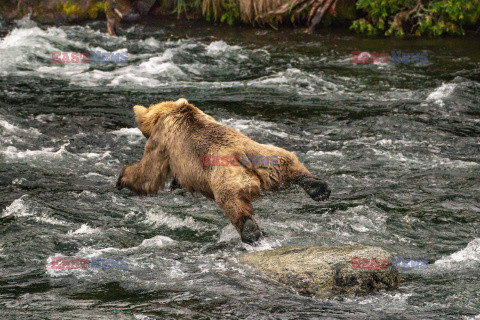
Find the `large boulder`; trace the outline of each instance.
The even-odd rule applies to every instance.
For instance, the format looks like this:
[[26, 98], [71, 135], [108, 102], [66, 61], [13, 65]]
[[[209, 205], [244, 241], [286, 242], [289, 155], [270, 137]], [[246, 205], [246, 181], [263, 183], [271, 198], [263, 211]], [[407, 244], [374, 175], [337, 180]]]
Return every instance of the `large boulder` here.
[[239, 257], [240, 261], [260, 270], [268, 276], [288, 286], [292, 287], [301, 294], [320, 298], [343, 294], [366, 294], [381, 289], [393, 289], [398, 285], [400, 278], [397, 270], [391, 268], [391, 255], [381, 248], [364, 246], [351, 246], [347, 247], [288, 247], [271, 250], [261, 251], [244, 254]]

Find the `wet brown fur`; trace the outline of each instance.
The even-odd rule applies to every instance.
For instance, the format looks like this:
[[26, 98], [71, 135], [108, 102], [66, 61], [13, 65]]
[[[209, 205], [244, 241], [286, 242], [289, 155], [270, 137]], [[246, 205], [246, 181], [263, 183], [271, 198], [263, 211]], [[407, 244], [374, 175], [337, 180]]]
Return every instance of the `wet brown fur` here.
[[[117, 184], [120, 188], [126, 187], [142, 195], [155, 195], [169, 178], [176, 178], [181, 187], [193, 193], [200, 193], [216, 202], [222, 209], [240, 234], [245, 220], [253, 215], [252, 202], [262, 190], [277, 190], [306, 177], [312, 177], [312, 175], [293, 153], [274, 146], [257, 143], [236, 130], [220, 124], [184, 99], [163, 102], [149, 107], [135, 106], [134, 110], [140, 129], [147, 139], [142, 160], [137, 163], [123, 168]], [[202, 158], [203, 154], [236, 156], [238, 160], [244, 155], [278, 156], [278, 166], [234, 166], [202, 166]]]

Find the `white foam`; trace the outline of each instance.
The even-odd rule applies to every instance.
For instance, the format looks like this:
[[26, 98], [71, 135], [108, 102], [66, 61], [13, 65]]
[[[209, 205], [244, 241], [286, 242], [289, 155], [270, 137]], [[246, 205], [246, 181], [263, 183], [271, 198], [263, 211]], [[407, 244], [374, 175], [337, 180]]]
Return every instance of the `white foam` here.
[[65, 149], [66, 145], [61, 146], [56, 152], [54, 148], [43, 148], [40, 150], [29, 150], [19, 151], [15, 146], [10, 146], [1, 151], [0, 151], [6, 158], [11, 159], [19, 159], [32, 158], [36, 159], [43, 158], [43, 159], [48, 158], [62, 158], [63, 154], [68, 153]]
[[440, 87], [436, 88], [432, 93], [430, 93], [426, 100], [427, 101], [434, 102], [441, 106], [444, 106], [444, 102], [443, 100], [451, 95], [456, 87], [456, 84], [452, 83], [446, 83], [448, 84], [443, 83]]
[[57, 116], [56, 114], [52, 113], [48, 114], [41, 114], [35, 117], [35, 121], [36, 120], [40, 122], [45, 123], [48, 121], [54, 121], [54, 120]]
[[338, 150], [332, 151], [324, 151], [318, 150], [320, 151], [314, 151], [310, 150], [305, 153], [309, 156], [328, 156], [343, 157], [343, 156], [342, 152]]
[[91, 178], [95, 177], [97, 178], [101, 178], [105, 180], [109, 180], [111, 177], [100, 174], [96, 172], [90, 172], [87, 174], [82, 176], [86, 178]]
[[22, 19], [16, 20], [15, 23], [19, 28], [30, 28], [37, 27], [37, 25], [35, 21], [31, 20], [31, 13], [25, 15]]
[[159, 48], [161, 45], [161, 43], [157, 40], [152, 37], [151, 37], [144, 40], [140, 40], [139, 43], [141, 46], [146, 47]]
[[330, 81], [324, 80], [321, 76], [303, 71], [296, 68], [290, 68], [285, 71], [276, 73], [272, 75], [253, 80], [248, 81], [246, 85], [260, 87], [271, 87], [277, 89], [291, 90], [298, 94], [305, 95], [325, 95], [334, 92], [342, 92], [346, 89], [342, 85], [338, 85]]
[[459, 251], [435, 261], [434, 266], [447, 269], [457, 268], [461, 268], [467, 266], [480, 262], [480, 238], [476, 238], [469, 243], [465, 248]]
[[[84, 43], [70, 40], [67, 35], [62, 29], [55, 27], [49, 27], [46, 31], [35, 26], [26, 28], [16, 28], [9, 32], [4, 38], [0, 40], [0, 61], [2, 61], [0, 68], [5, 75], [10, 73], [22, 75], [29, 74], [34, 74], [38, 75], [39, 71], [44, 72], [49, 70], [46, 64], [38, 59], [38, 57], [50, 62], [52, 57], [51, 51], [62, 51], [60, 47], [86, 48]], [[51, 66], [54, 73], [58, 76], [63, 77], [68, 76], [68, 70], [82, 68], [86, 68], [80, 64], [71, 64], [69, 63], [56, 66]]]
[[[85, 161], [102, 160], [95, 165], [105, 165], [105, 159], [111, 158], [111, 151], [107, 151], [99, 153], [93, 152], [74, 154], [67, 151], [66, 148], [69, 144], [69, 141], [61, 146], [57, 149], [52, 147], [44, 148], [37, 150], [20, 150], [13, 146], [9, 146], [0, 151], [0, 154], [3, 154], [6, 159], [14, 161], [23, 160], [30, 160], [29, 164], [40, 162], [44, 163], [47, 162], [54, 162], [59, 160], [63, 160], [67, 158], [71, 161]], [[118, 163], [117, 159], [113, 160], [109, 160], [110, 163], [112, 161]], [[65, 165], [65, 162], [61, 163]]]
[[25, 199], [29, 196], [25, 195], [24, 195], [19, 198], [15, 200], [7, 207], [2, 211], [2, 217], [6, 217], [12, 215], [19, 217], [24, 216], [29, 216], [33, 215], [30, 211], [29, 212], [25, 203]]
[[384, 232], [386, 228], [386, 224], [387, 216], [381, 212], [374, 209], [366, 205], [361, 205], [349, 208], [344, 211], [339, 211], [336, 216], [338, 216], [341, 221], [342, 226], [344, 224], [349, 227], [353, 230], [357, 232], [364, 233], [370, 231], [380, 232]]
[[155, 320], [158, 318], [154, 318], [147, 315], [141, 314], [134, 314], [134, 316], [135, 320]]
[[389, 306], [390, 311], [396, 310], [403, 311], [410, 305], [409, 300], [414, 294], [412, 293], [384, 292], [380, 292], [374, 295], [360, 296], [346, 296], [330, 298], [334, 300], [341, 299], [342, 303], [353, 303], [361, 305], [378, 305]]
[[[113, 79], [111, 81], [108, 85], [110, 86], [133, 85], [143, 86], [150, 87], [157, 87], [161, 85], [161, 82], [155, 79], [154, 79], [147, 77], [137, 76], [131, 73], [126, 73], [128, 74], [122, 74], [117, 76]], [[92, 83], [93, 86], [96, 83]]]
[[79, 194], [74, 193], [74, 196], [77, 198], [93, 198], [93, 199], [97, 198], [97, 194], [88, 190], [84, 190]]
[[219, 55], [223, 54], [228, 51], [232, 51], [239, 50], [242, 48], [239, 46], [234, 45], [234, 46], [229, 45], [223, 41], [215, 41], [211, 43], [205, 48], [206, 50], [207, 55], [213, 56], [215, 57]]
[[5, 133], [16, 134], [20, 133], [21, 134], [25, 134], [31, 136], [40, 136], [41, 134], [39, 130], [35, 128], [32, 128], [24, 129], [14, 125], [3, 119], [0, 119], [0, 128], [2, 128], [5, 135]]
[[48, 51], [53, 51], [57, 49], [50, 44], [46, 38], [50, 36], [54, 36], [66, 39], [66, 34], [63, 30], [53, 27], [49, 28], [45, 31], [37, 27], [33, 27], [31, 28], [16, 28], [11, 31], [0, 41], [0, 49], [13, 48], [25, 47], [34, 48], [40, 48], [42, 44], [47, 46], [43, 49], [48, 49]]
[[19, 151], [16, 147], [12, 146], [10, 146], [0, 152], [5, 155], [7, 158], [14, 159], [20, 159], [28, 157], [37, 157], [41, 155], [54, 155], [53, 148], [44, 148], [41, 150], [33, 150]]
[[55, 225], [60, 225], [67, 226], [71, 224], [71, 223], [64, 221], [62, 221], [52, 217], [49, 217], [45, 214], [41, 215], [43, 216], [38, 216], [34, 218], [36, 221], [48, 224]]
[[85, 71], [89, 69], [88, 64], [82, 63], [67, 63], [63, 64], [57, 64], [49, 66], [41, 66], [36, 69], [37, 72], [43, 75], [49, 74], [53, 76], [70, 77], [77, 75], [81, 75]]
[[[192, 75], [203, 78], [218, 74], [218, 68], [224, 68], [234, 75], [242, 74], [242, 62], [268, 58], [270, 54], [264, 50], [248, 50], [236, 45], [229, 45], [223, 41], [215, 41], [208, 44], [190, 40], [162, 41], [152, 38], [138, 41], [140, 46], [162, 50], [162, 46], [167, 47], [165, 51], [138, 55], [129, 55], [129, 65], [118, 64], [108, 71], [96, 69], [94, 65], [80, 63], [51, 64], [51, 51], [64, 51], [67, 47], [69, 51], [87, 52], [92, 50], [106, 52], [105, 48], [89, 46], [88, 42], [92, 37], [96, 39], [100, 38], [106, 43], [117, 46], [123, 46], [126, 39], [121, 37], [110, 37], [86, 27], [50, 27], [46, 30], [34, 27], [29, 29], [17, 28], [11, 31], [0, 43], [0, 61], [6, 61], [0, 69], [4, 74], [13, 73], [24, 75], [32, 74], [65, 79], [74, 85], [89, 87], [94, 86], [133, 86], [137, 87], [190, 86], [194, 83], [197, 88], [231, 88], [248, 86], [288, 91], [301, 95], [319, 95], [344, 90], [343, 86], [333, 83], [320, 75], [293, 68], [267, 76], [251, 80], [225, 81], [197, 81], [192, 79]], [[84, 33], [87, 39], [83, 41], [72, 41], [64, 30]], [[186, 53], [192, 57], [194, 61], [179, 62]], [[203, 55], [215, 61], [206, 63]], [[126, 48], [122, 48], [112, 52], [126, 52]], [[193, 48], [196, 52], [192, 53]]]
[[68, 233], [68, 235], [77, 235], [92, 234], [97, 233], [101, 230], [98, 228], [92, 228], [86, 224], [82, 224], [78, 229], [74, 231], [70, 230]]
[[301, 138], [297, 135], [291, 135], [286, 132], [279, 129], [277, 124], [270, 122], [253, 119], [239, 119], [230, 118], [226, 119], [222, 119], [217, 122], [235, 129], [242, 133], [247, 135], [260, 132], [268, 134], [282, 138], [288, 138], [292, 140], [298, 140]]
[[20, 185], [24, 183], [26, 181], [28, 181], [24, 178], [16, 178], [12, 181], [12, 185]]
[[185, 73], [172, 61], [173, 53], [172, 49], [167, 49], [162, 55], [149, 58], [148, 60], [142, 62], [138, 65], [129, 65], [117, 68], [110, 72], [95, 70], [83, 73], [72, 79], [72, 82], [81, 85], [97, 85], [99, 81], [104, 81], [108, 86], [130, 85], [134, 85], [152, 87], [157, 87], [165, 84], [164, 81], [167, 80], [175, 82], [186, 79]]
[[[122, 141], [126, 139], [128, 144], [131, 145], [135, 145], [144, 142], [144, 137], [139, 128], [123, 128], [118, 130], [112, 131], [111, 132], [116, 138], [118, 140], [122, 139]], [[130, 149], [130, 147], [125, 145], [126, 144], [122, 144], [122, 147], [125, 148]]]
[[54, 225], [70, 225], [71, 223], [64, 221], [59, 220], [48, 215], [48, 210], [45, 208], [34, 206], [27, 201], [29, 197], [27, 195], [23, 195], [18, 199], [14, 200], [11, 204], [2, 211], [2, 217], [13, 216], [17, 218], [23, 218], [32, 219], [38, 222]]
[[462, 168], [475, 166], [479, 166], [479, 163], [471, 161], [457, 160], [439, 156], [435, 154], [431, 153], [423, 156], [423, 158], [418, 158], [418, 155], [406, 155], [400, 152], [392, 150], [392, 151], [386, 150], [388, 151], [381, 150], [374, 148], [370, 148], [379, 159], [382, 157], [393, 162], [402, 163], [406, 166], [411, 167], [415, 167], [424, 169], [429, 168], [443, 167]]
[[111, 157], [111, 151], [106, 151], [102, 153], [88, 152], [90, 153], [81, 153], [78, 155], [86, 159], [104, 159], [108, 157]]
[[[269, 250], [281, 246], [281, 241], [277, 239], [275, 240], [268, 238], [262, 238], [257, 242], [255, 246], [253, 246], [243, 243], [238, 243], [239, 239], [239, 234], [235, 229], [232, 224], [229, 224], [221, 230], [219, 238], [217, 242], [219, 243], [230, 242], [234, 242], [238, 244], [242, 247], [249, 252], [258, 251]], [[259, 224], [265, 227], [266, 225], [265, 221], [259, 221]]]
[[[185, 75], [171, 60], [173, 56], [173, 52], [169, 49], [160, 56], [151, 58], [137, 66], [130, 66], [125, 69], [131, 71], [140, 72], [140, 74], [144, 74], [159, 75], [172, 79], [176, 79], [175, 75], [179, 76]], [[162, 74], [166, 72], [168, 74]]]
[[357, 231], [358, 232], [365, 233], [363, 232], [368, 232], [370, 229], [362, 225], [358, 224], [357, 225], [353, 225], [351, 226], [353, 230]]
[[322, 226], [317, 223], [305, 220], [289, 220], [285, 221], [268, 221], [268, 225], [270, 225], [277, 230], [280, 229], [284, 229], [281, 231], [283, 234], [285, 231], [282, 231], [284, 230], [291, 230], [304, 232], [317, 233], [323, 229]]
[[117, 136], [137, 137], [143, 137], [143, 135], [139, 128], [120, 128], [122, 129], [112, 131], [111, 133]]
[[134, 248], [143, 247], [162, 247], [166, 245], [171, 244], [175, 242], [174, 240], [166, 236], [162, 236], [160, 235], [149, 239], [144, 240], [138, 247], [134, 247]]
[[144, 223], [157, 226], [162, 225], [166, 226], [170, 229], [174, 229], [187, 228], [187, 229], [201, 231], [209, 230], [212, 229], [195, 220], [190, 216], [183, 218], [166, 213], [162, 211], [155, 210], [150, 210], [146, 212], [146, 219]]
[[218, 242], [229, 242], [235, 239], [238, 239], [238, 234], [232, 224], [229, 224], [221, 230]]
[[[51, 64], [52, 51], [66, 52], [71, 51], [83, 53], [87, 53], [93, 51], [110, 52], [100, 47], [91, 47], [89, 44], [90, 38], [102, 38], [103, 43], [119, 46], [123, 44], [128, 40], [124, 37], [112, 37], [98, 31], [93, 30], [89, 27], [48, 27], [45, 31], [38, 27], [33, 23], [30, 25], [26, 19], [25, 23], [20, 23], [18, 27], [9, 32], [4, 38], [0, 40], [0, 60], [2, 63], [0, 70], [4, 75], [10, 74], [44, 76], [60, 78], [85, 86], [98, 85], [98, 81], [103, 79], [112, 72], [95, 72], [99, 70], [89, 71], [91, 64], [79, 63], [65, 63]], [[71, 40], [72, 37], [64, 31], [75, 30], [76, 33], [81, 33], [86, 39], [82, 41], [77, 41]], [[112, 53], [119, 53], [128, 51], [124, 48], [113, 51]], [[153, 45], [152, 39], [146, 42]]]
[[242, 242], [241, 244], [248, 252], [252, 252], [270, 250], [281, 246], [281, 241], [277, 239], [278, 240], [274, 240], [267, 238], [263, 237], [265, 238], [262, 238], [253, 246], [247, 244]]
[[128, 248], [119, 248], [109, 247], [100, 249], [96, 249], [92, 247], [84, 247], [80, 249], [76, 255], [77, 256], [88, 258], [100, 256], [106, 253], [133, 253], [141, 249], [147, 248], [158, 247], [164, 247], [172, 244], [176, 241], [166, 236], [159, 235], [152, 238], [143, 240], [140, 245]]

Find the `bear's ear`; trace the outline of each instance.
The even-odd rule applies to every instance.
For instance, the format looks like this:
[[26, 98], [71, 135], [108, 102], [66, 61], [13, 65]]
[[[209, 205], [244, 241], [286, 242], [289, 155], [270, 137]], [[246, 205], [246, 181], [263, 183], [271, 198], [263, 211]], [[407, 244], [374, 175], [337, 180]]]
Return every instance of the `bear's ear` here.
[[181, 106], [189, 104], [188, 103], [188, 101], [186, 99], [182, 98], [179, 99], [175, 102], [177, 106]]
[[143, 106], [139, 105], [135, 105], [133, 108], [133, 110], [135, 114], [136, 121], [140, 126], [143, 121], [142, 119], [145, 114], [147, 113], [148, 109]]

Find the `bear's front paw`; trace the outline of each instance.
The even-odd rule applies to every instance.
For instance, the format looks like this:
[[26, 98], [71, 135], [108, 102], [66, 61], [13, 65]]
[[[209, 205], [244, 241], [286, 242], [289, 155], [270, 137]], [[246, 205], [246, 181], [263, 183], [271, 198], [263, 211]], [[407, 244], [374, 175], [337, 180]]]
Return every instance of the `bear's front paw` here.
[[302, 186], [312, 199], [316, 201], [323, 201], [328, 199], [331, 193], [331, 191], [329, 187], [328, 188], [328, 184], [318, 179], [313, 178], [309, 178], [302, 181]]
[[254, 222], [251, 218], [247, 218], [243, 226], [241, 234], [241, 238], [242, 242], [252, 245], [260, 239], [262, 235], [260, 230], [258, 226], [255, 221]]

